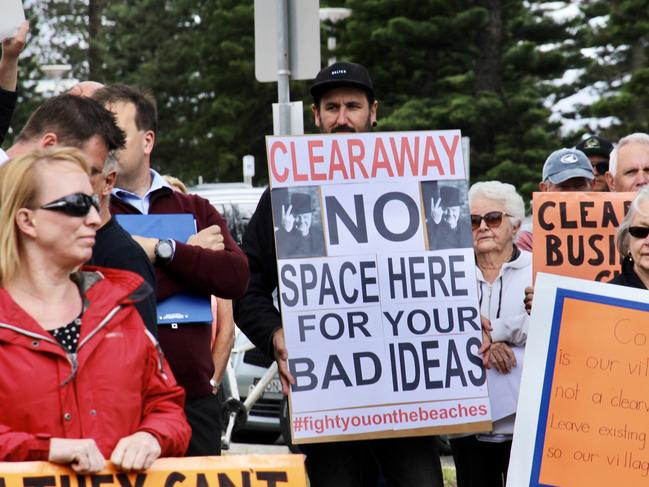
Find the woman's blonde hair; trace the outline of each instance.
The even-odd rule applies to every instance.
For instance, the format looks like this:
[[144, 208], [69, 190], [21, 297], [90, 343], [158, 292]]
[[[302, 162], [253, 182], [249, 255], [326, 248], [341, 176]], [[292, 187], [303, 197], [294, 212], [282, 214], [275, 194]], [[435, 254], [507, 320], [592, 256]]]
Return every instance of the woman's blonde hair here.
[[173, 176], [169, 175], [163, 175], [164, 180], [165, 179], [167, 183], [181, 192], [187, 194], [188, 192], [186, 185], [179, 179]]
[[21, 208], [30, 208], [35, 205], [40, 187], [36, 169], [44, 165], [62, 161], [70, 162], [76, 165], [84, 172], [89, 175], [91, 170], [83, 155], [77, 148], [54, 148], [52, 149], [37, 149], [10, 160], [0, 167], [0, 286], [4, 286], [15, 277], [20, 261], [19, 253], [20, 247], [20, 236], [16, 220], [16, 215]]

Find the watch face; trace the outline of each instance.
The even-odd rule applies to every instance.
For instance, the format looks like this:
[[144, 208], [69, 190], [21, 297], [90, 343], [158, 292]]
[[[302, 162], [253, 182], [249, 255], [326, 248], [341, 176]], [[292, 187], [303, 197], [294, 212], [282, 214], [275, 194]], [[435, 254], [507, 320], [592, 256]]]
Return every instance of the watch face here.
[[173, 248], [169, 241], [160, 241], [156, 248], [156, 252], [157, 256], [161, 259], [166, 260], [171, 258], [173, 253]]

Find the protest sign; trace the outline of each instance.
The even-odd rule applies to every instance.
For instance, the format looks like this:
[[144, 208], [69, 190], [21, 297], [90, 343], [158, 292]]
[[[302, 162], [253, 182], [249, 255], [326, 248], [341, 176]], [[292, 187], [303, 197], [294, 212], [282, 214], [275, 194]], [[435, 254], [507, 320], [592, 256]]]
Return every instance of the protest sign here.
[[646, 386], [649, 375], [649, 291], [539, 273], [536, 283], [534, 303], [526, 349], [526, 357], [507, 482], [507, 486], [578, 486], [641, 485], [649, 480], [649, 445], [646, 440], [649, 429], [649, 390]]
[[2, 0], [2, 14], [0, 17], [0, 42], [1, 42], [10, 37], [15, 36], [21, 24], [25, 19], [23, 8], [21, 0]]
[[465, 178], [459, 131], [344, 134], [266, 138], [278, 264], [279, 294], [284, 331], [289, 354], [288, 367], [296, 380], [290, 394], [293, 442], [300, 443], [349, 439], [389, 437], [460, 431], [486, 431], [490, 429], [490, 405], [480, 353], [481, 331]]
[[615, 245], [616, 230], [626, 214], [635, 193], [586, 192], [543, 192], [533, 194], [533, 234], [534, 238], [533, 257], [534, 274], [542, 272], [607, 282], [620, 272], [621, 259]]
[[221, 457], [165, 458], [157, 459], [150, 469], [143, 472], [125, 473], [117, 471], [109, 463], [106, 470], [96, 474], [78, 475], [70, 468], [46, 462], [0, 462], [0, 486], [5, 487], [190, 487], [306, 487], [306, 477], [304, 467], [304, 457], [300, 455], [234, 455]]

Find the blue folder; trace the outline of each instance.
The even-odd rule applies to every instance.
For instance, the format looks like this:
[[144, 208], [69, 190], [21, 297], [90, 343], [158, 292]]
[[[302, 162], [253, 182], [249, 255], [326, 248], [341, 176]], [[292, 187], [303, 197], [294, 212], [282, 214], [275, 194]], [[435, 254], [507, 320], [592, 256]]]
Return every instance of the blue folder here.
[[[162, 239], [172, 239], [182, 242], [186, 242], [190, 236], [196, 234], [196, 223], [192, 214], [150, 214], [148, 215], [116, 215], [117, 222], [132, 235]], [[187, 292], [180, 292], [158, 302], [157, 306], [158, 324], [207, 323], [211, 323], [213, 319], [210, 296], [201, 296]]]

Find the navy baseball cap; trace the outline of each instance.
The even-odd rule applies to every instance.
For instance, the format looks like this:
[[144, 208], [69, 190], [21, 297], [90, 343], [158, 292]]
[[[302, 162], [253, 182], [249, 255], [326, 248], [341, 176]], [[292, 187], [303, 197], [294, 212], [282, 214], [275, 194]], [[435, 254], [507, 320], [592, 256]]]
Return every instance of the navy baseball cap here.
[[558, 184], [572, 178], [581, 177], [585, 178], [589, 180], [593, 180], [594, 176], [591, 163], [584, 153], [581, 150], [564, 148], [553, 152], [546, 160], [543, 167], [542, 180], [544, 181], [548, 180], [554, 184]]
[[319, 72], [310, 88], [310, 91], [314, 99], [320, 98], [324, 92], [330, 89], [341, 86], [348, 86], [362, 89], [375, 98], [375, 94], [372, 81], [366, 68], [359, 64], [347, 62], [337, 62], [325, 68]]
[[613, 148], [612, 142], [602, 137], [596, 136], [590, 136], [579, 143], [575, 148], [583, 152], [588, 156], [595, 155], [603, 156], [609, 158]]

